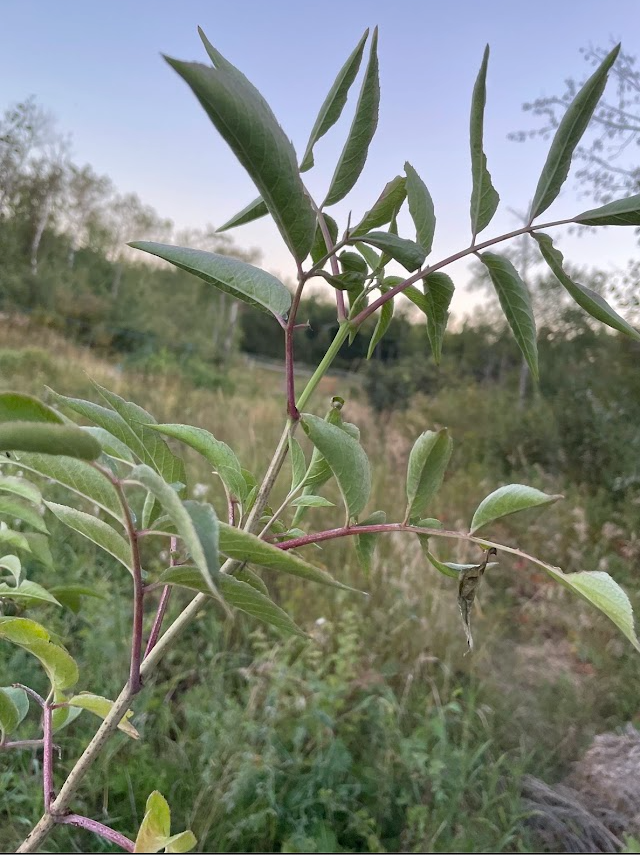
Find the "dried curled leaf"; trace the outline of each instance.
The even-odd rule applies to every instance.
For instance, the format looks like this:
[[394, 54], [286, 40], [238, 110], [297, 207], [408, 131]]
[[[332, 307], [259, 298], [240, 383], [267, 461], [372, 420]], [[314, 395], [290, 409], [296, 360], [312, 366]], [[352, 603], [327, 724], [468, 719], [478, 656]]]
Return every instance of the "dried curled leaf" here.
[[475, 598], [477, 589], [483, 576], [490, 557], [497, 555], [497, 550], [492, 547], [487, 551], [483, 560], [480, 564], [474, 565], [461, 570], [459, 575], [458, 602], [468, 646], [470, 652], [474, 646], [470, 622], [470, 614]]

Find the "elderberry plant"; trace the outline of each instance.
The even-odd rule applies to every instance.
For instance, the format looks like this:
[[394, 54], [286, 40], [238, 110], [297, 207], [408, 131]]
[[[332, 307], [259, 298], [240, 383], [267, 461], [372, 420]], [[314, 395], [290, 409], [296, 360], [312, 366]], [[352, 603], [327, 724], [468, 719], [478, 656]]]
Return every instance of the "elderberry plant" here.
[[[361, 174], [378, 121], [379, 86], [376, 32], [366, 32], [339, 72], [321, 108], [301, 160], [259, 91], [200, 33], [211, 65], [166, 59], [188, 85], [261, 194], [220, 228], [221, 232], [270, 214], [290, 251], [298, 279], [294, 295], [270, 273], [239, 260], [194, 249], [139, 241], [130, 246], [169, 262], [272, 317], [282, 328], [286, 348], [286, 419], [280, 441], [260, 481], [242, 466], [233, 450], [206, 429], [180, 424], [160, 424], [142, 408], [95, 384], [95, 402], [62, 396], [50, 390], [47, 404], [19, 392], [0, 394], [0, 450], [4, 452], [0, 482], [0, 515], [21, 522], [13, 528], [1, 525], [0, 637], [38, 658], [46, 675], [46, 692], [15, 682], [21, 675], [8, 673], [0, 693], [1, 750], [42, 746], [44, 814], [17, 851], [34, 852], [58, 824], [74, 825], [93, 832], [129, 852], [185, 852], [197, 843], [191, 831], [171, 832], [169, 805], [158, 791], [151, 794], [135, 841], [93, 819], [71, 812], [74, 796], [110, 736], [118, 729], [138, 739], [130, 704], [151, 679], [166, 651], [203, 607], [210, 605], [222, 615], [239, 609], [287, 634], [306, 634], [271, 598], [260, 573], [263, 568], [298, 577], [306, 583], [348, 587], [308, 557], [303, 547], [343, 537], [351, 538], [361, 565], [369, 566], [379, 536], [395, 531], [419, 538], [430, 564], [455, 583], [469, 649], [473, 646], [470, 617], [478, 585], [497, 553], [512, 553], [542, 567], [552, 578], [603, 611], [639, 651], [629, 598], [606, 572], [565, 573], [547, 562], [478, 533], [506, 515], [555, 502], [559, 498], [521, 484], [502, 486], [480, 501], [467, 531], [450, 531], [426, 514], [442, 483], [454, 444], [446, 428], [422, 432], [411, 450], [406, 477], [406, 506], [393, 522], [369, 508], [371, 469], [357, 426], [343, 420], [341, 398], [334, 398], [325, 419], [305, 411], [312, 395], [345, 341], [373, 314], [378, 319], [370, 350], [383, 338], [391, 320], [395, 296], [405, 295], [426, 315], [427, 334], [435, 361], [439, 361], [454, 285], [443, 269], [455, 261], [474, 254], [486, 267], [508, 323], [535, 380], [538, 376], [536, 330], [529, 292], [511, 261], [491, 249], [517, 235], [531, 235], [559, 284], [590, 316], [639, 341], [640, 335], [597, 294], [570, 279], [548, 230], [573, 223], [588, 226], [640, 226], [640, 194], [564, 219], [541, 223], [538, 218], [553, 204], [568, 173], [572, 155], [600, 99], [619, 48], [615, 47], [577, 94], [558, 127], [535, 192], [525, 227], [480, 241], [499, 204], [482, 144], [489, 48], [485, 50], [471, 101], [470, 136], [472, 177], [470, 244], [447, 258], [429, 261], [436, 224], [434, 204], [424, 181], [409, 162], [356, 223], [340, 227], [327, 211], [349, 194]], [[93, 589], [77, 586], [43, 586], [24, 577], [24, 553], [50, 567], [47, 513], [112, 556], [130, 576], [132, 593], [129, 674], [115, 702], [100, 695], [99, 675], [82, 674], [61, 639], [24, 613], [65, 605], [76, 610]], [[294, 351], [300, 301], [307, 284], [321, 277], [335, 289], [338, 333], [299, 397], [294, 388]], [[368, 57], [351, 127], [323, 202], [313, 201], [301, 176], [314, 166], [314, 146], [340, 118], [369, 42]], [[56, 779], [52, 735], [85, 711], [103, 720], [64, 782]], [[226, 509], [187, 499], [185, 465], [176, 450], [182, 444], [199, 453], [224, 485]], [[318, 531], [300, 528], [314, 509], [329, 504], [317, 492], [332, 477], [338, 483], [345, 510], [333, 529]], [[476, 544], [484, 557], [475, 565], [441, 562], [429, 549], [432, 538], [461, 539]], [[162, 626], [173, 586], [189, 589], [196, 595], [170, 626]], [[274, 511], [268, 500], [288, 455], [293, 479], [284, 501]], [[43, 734], [38, 740], [10, 739], [35, 703]], [[158, 574], [142, 566], [141, 540], [170, 555], [166, 569]], [[415, 239], [398, 235], [397, 216], [405, 201], [416, 229]], [[49, 483], [68, 490], [69, 505], [46, 499]], [[295, 435], [303, 431], [314, 449], [309, 460]], [[408, 272], [401, 277], [385, 272], [392, 260]]]

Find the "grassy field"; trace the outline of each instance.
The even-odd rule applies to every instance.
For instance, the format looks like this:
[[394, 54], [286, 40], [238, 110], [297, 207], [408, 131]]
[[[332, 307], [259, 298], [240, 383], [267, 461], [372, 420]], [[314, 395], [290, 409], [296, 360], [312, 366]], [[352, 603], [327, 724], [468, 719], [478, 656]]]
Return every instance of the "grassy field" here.
[[[175, 828], [193, 827], [200, 851], [536, 852], [520, 797], [520, 778], [526, 773], [557, 781], [596, 734], [638, 719], [640, 661], [607, 620], [529, 566], [504, 557], [483, 585], [473, 619], [477, 650], [468, 656], [456, 604], [456, 585], [427, 566], [418, 543], [399, 534], [382, 537], [369, 579], [364, 577], [345, 538], [310, 556], [344, 581], [369, 592], [369, 597], [269, 578], [279, 601], [313, 637], [311, 644], [286, 639], [241, 615], [229, 622], [213, 607], [201, 613], [136, 704], [136, 721], [143, 738], [135, 744], [121, 735], [112, 741], [77, 799], [77, 809], [134, 836], [149, 791], [160, 788], [173, 807]], [[480, 499], [504, 482], [524, 482], [566, 498], [543, 515], [496, 526], [495, 537], [526, 549], [568, 570], [606, 569], [625, 586], [637, 610], [640, 506], [613, 506], [606, 493], [587, 492], [528, 462], [527, 442], [553, 440], [543, 406], [520, 414], [506, 391], [488, 397], [476, 387], [452, 389], [430, 400], [416, 398], [408, 412], [382, 420], [370, 411], [356, 384], [328, 377], [312, 404], [320, 414], [333, 393], [346, 397], [345, 418], [358, 424], [375, 473], [371, 510], [383, 509], [391, 520], [401, 518], [407, 453], [419, 431], [447, 424], [455, 440], [452, 466], [433, 512], [448, 528], [465, 527]], [[91, 378], [146, 407], [160, 420], [202, 425], [233, 446], [245, 467], [261, 475], [282, 428], [282, 379], [275, 373], [239, 365], [230, 372], [225, 390], [196, 389], [180, 372], [154, 374], [122, 370], [44, 330], [8, 320], [0, 324], [0, 386], [43, 395], [46, 384], [61, 393], [92, 397]], [[129, 584], [116, 564], [51, 521], [59, 582], [93, 580], [105, 599], [88, 601], [80, 614], [52, 612], [46, 621], [63, 632], [81, 666], [81, 688], [113, 696], [125, 681], [129, 626]], [[11, 851], [41, 813], [40, 755], [27, 750], [1, 759], [0, 848]], [[83, 719], [60, 734], [60, 771], [70, 765], [91, 733], [92, 723]], [[110, 851], [106, 844], [60, 827], [48, 841], [49, 851]], [[222, 493], [194, 455], [187, 455], [191, 486], [205, 485], [208, 499], [223, 512]], [[26, 673], [42, 679], [27, 657], [2, 649], [4, 683]], [[438, 548], [442, 559], [472, 561], [478, 553], [462, 543]], [[313, 528], [333, 524], [342, 514], [327, 507], [308, 515]], [[174, 615], [188, 598], [180, 593], [170, 605]]]

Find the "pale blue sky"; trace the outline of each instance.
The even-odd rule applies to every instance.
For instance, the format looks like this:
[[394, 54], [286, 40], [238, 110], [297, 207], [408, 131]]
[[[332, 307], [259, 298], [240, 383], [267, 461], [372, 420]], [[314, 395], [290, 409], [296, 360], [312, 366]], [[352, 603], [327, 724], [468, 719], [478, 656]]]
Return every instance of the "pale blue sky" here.
[[[527, 126], [531, 119], [521, 111], [522, 101], [561, 90], [565, 77], [582, 74], [585, 66], [578, 52], [585, 44], [605, 45], [621, 38], [626, 50], [637, 51], [640, 28], [640, 7], [636, 0], [540, 0], [532, 4], [502, 0], [432, 2], [428, 0], [292, 2], [288, 0], [215, 2], [158, 0], [93, 2], [0, 0], [0, 110], [31, 93], [58, 117], [59, 128], [72, 133], [75, 159], [111, 176], [121, 191], [133, 191], [180, 226], [222, 222], [253, 198], [255, 191], [186, 86], [161, 58], [161, 51], [182, 59], [206, 59], [195, 28], [200, 24], [214, 44], [247, 74], [263, 93], [299, 151], [303, 149], [318, 108], [337, 71], [367, 26], [380, 25], [381, 119], [362, 180], [346, 201], [333, 209], [343, 219], [349, 209], [360, 216], [408, 158], [432, 190], [438, 221], [433, 258], [455, 251], [468, 243], [470, 175], [468, 144], [468, 117], [471, 92], [486, 41], [491, 44], [485, 136], [489, 167], [502, 198], [501, 208], [485, 237], [516, 226], [508, 207], [527, 208], [549, 143], [535, 141], [521, 146], [506, 140], [507, 132]], [[561, 245], [573, 262], [605, 265], [628, 258], [637, 251], [632, 230], [602, 230], [587, 239], [565, 238]], [[311, 191], [319, 197], [325, 192], [348, 127], [356, 89], [341, 121], [316, 148], [316, 167], [307, 178]], [[285, 249], [275, 229], [264, 220], [233, 232], [238, 243], [262, 247], [265, 266], [284, 276], [292, 274]], [[590, 207], [589, 201], [579, 201], [570, 182], [549, 213], [555, 218]], [[451, 271], [460, 283], [466, 280], [466, 266]], [[470, 305], [460, 294], [455, 304], [459, 311]], [[405, 235], [412, 236], [410, 224], [405, 221]]]

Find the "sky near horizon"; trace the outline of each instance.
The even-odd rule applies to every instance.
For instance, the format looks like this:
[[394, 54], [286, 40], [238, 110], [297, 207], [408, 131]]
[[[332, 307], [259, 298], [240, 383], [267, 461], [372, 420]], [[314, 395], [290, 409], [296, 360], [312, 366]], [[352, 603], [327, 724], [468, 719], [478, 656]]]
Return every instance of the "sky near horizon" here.
[[[485, 149], [493, 182], [501, 196], [500, 210], [483, 236], [490, 237], [520, 225], [511, 210], [527, 209], [550, 143], [540, 140], [519, 144], [506, 140], [510, 131], [534, 127], [534, 120], [520, 108], [526, 99], [561, 93], [566, 77], [581, 77], [588, 68], [578, 51], [589, 44], [606, 47], [621, 39], [625, 50], [636, 53], [640, 30], [640, 4], [635, 0], [553, 0], [527, 4], [503, 0], [433, 2], [360, 0], [312, 4], [288, 0], [219, 2], [215, 0], [153, 0], [95, 2], [0, 0], [0, 111], [31, 94], [57, 117], [58, 130], [72, 134], [74, 160], [109, 175], [121, 192], [134, 192], [179, 227], [219, 225], [257, 195], [253, 186], [188, 89], [159, 54], [207, 62], [196, 28], [200, 25], [217, 48], [242, 70], [265, 96], [301, 156], [319, 107], [337, 72], [366, 27], [380, 26], [379, 55], [382, 93], [379, 124], [361, 180], [346, 200], [330, 210], [344, 228], [349, 209], [356, 221], [409, 159], [433, 195], [437, 220], [434, 260], [468, 245], [470, 177], [468, 128], [471, 93], [486, 42], [491, 45], [485, 119]], [[598, 229], [585, 238], [563, 234], [559, 245], [573, 263], [608, 267], [638, 254], [633, 229]], [[357, 95], [357, 81], [341, 120], [315, 148], [316, 167], [304, 176], [314, 197], [324, 196], [347, 133]], [[277, 229], [265, 219], [230, 232], [239, 245], [260, 247], [265, 267], [290, 280], [294, 271]], [[548, 219], [570, 216], [593, 206], [589, 198], [581, 198], [570, 176]], [[453, 307], [462, 316], [480, 299], [459, 289]], [[458, 285], [468, 280], [468, 264], [460, 263], [450, 271]], [[407, 216], [401, 222], [401, 235], [414, 236]]]

